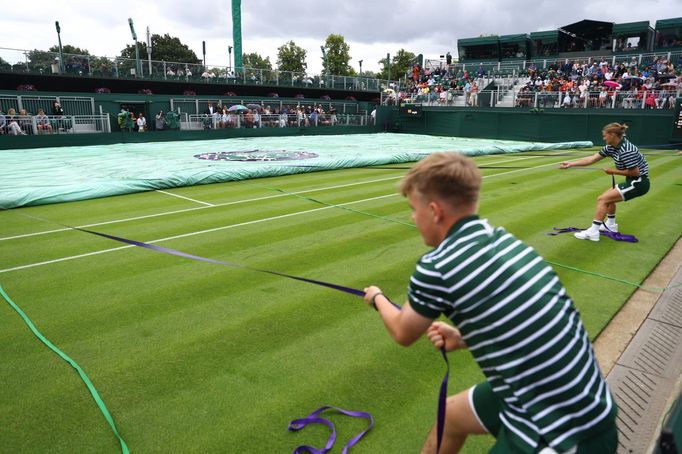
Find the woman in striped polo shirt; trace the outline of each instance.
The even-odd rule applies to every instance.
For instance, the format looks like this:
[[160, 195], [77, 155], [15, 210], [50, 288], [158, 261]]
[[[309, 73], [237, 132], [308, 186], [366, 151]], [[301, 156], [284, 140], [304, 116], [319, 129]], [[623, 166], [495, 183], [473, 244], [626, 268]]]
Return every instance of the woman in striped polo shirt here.
[[649, 190], [650, 184], [648, 176], [648, 163], [637, 147], [630, 142], [625, 136], [625, 132], [628, 126], [624, 124], [610, 123], [603, 128], [602, 133], [606, 145], [596, 154], [576, 161], [560, 163], [560, 168], [565, 169], [576, 166], [587, 166], [595, 163], [606, 157], [613, 158], [616, 168], [604, 168], [604, 172], [611, 175], [621, 175], [626, 177], [625, 182], [619, 184], [601, 194], [597, 199], [597, 205], [592, 224], [588, 229], [575, 233], [576, 238], [586, 240], [599, 241], [600, 236], [599, 232], [605, 230], [618, 232], [618, 225], [616, 221], [616, 203], [629, 200], [646, 194]]
[[[595, 359], [592, 346], [575, 307], [553, 269], [536, 251], [500, 227], [495, 228], [476, 215], [482, 176], [473, 161], [457, 153], [435, 153], [413, 167], [401, 183], [401, 192], [407, 197], [412, 210], [412, 217], [425, 243], [435, 249], [420, 257], [408, 286], [408, 302], [399, 310], [374, 286], [365, 288], [365, 302], [378, 311], [391, 337], [401, 345], [409, 346], [425, 333], [436, 347], [451, 351], [467, 347], [486, 377], [482, 382], [447, 399], [444, 434], [440, 453], [458, 452], [469, 434], [493, 434], [496, 439], [493, 453], [553, 453], [608, 454], [616, 452], [617, 434], [615, 422], [617, 407]], [[437, 430], [434, 425], [423, 447], [422, 454], [435, 454], [437, 447]], [[435, 319], [445, 315], [456, 327]]]

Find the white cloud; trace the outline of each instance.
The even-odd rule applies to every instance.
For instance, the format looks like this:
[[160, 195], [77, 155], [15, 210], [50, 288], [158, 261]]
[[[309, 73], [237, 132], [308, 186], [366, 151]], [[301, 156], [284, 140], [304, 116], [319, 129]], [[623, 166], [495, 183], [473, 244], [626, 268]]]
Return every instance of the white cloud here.
[[[468, 1], [414, 0], [321, 2], [317, 0], [299, 0], [292, 2], [257, 0], [243, 0], [242, 5], [242, 29], [243, 51], [269, 56], [273, 66], [277, 59], [277, 48], [290, 40], [307, 50], [308, 72], [319, 73], [322, 65], [320, 47], [330, 33], [342, 34], [350, 46], [351, 64], [358, 71], [358, 61], [363, 59], [363, 71], [379, 69], [378, 61], [402, 48], [430, 59], [449, 51], [456, 56], [456, 40], [486, 34], [511, 34], [553, 29], [585, 19], [622, 23], [649, 20], [652, 27], [657, 20], [680, 16], [682, 0], [623, 0], [619, 2], [601, 0], [581, 1], [564, 4], [553, 2], [521, 0]], [[0, 38], [3, 47], [19, 49], [46, 49], [58, 43], [53, 21], [60, 20], [62, 43], [87, 49], [94, 55], [115, 56], [132, 41], [127, 19], [133, 17], [139, 41], [144, 41], [147, 25], [155, 33], [176, 36], [202, 58], [202, 41], [206, 41], [207, 52], [206, 59], [209, 65], [224, 66], [228, 64], [228, 46], [232, 45], [232, 27], [230, 1], [195, 0], [191, 2], [174, 0], [140, 2], [127, 0], [110, 3], [76, 0], [61, 2], [33, 0], [30, 9], [19, 7], [3, 9]], [[6, 59], [22, 59], [21, 53], [0, 51], [0, 56]]]

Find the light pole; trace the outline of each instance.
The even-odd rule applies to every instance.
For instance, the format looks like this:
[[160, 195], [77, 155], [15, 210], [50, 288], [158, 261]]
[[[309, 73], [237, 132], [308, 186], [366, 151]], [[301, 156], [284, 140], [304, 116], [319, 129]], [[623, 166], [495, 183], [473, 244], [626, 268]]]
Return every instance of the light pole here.
[[228, 71], [231, 71], [232, 65], [231, 60], [232, 62], [232, 51], [233, 47], [232, 46], [228, 46]]
[[362, 66], [363, 60], [359, 60], [359, 77], [362, 77]]
[[56, 30], [58, 35], [59, 54], [60, 64], [60, 73], [63, 74], [65, 69], [64, 65], [63, 56], [63, 52], [60, 34], [60, 25], [58, 21], [55, 21]]
[[150, 29], [148, 26], [146, 30], [147, 32], [147, 43], [148, 63], [149, 74], [151, 77], [152, 71], [152, 65], [151, 54], [152, 50], [151, 45], [151, 40]]
[[129, 18], [128, 20], [131, 31], [132, 37], [135, 43], [136, 59], [136, 66], [135, 77], [137, 78], [139, 73], [141, 72], [141, 67], [139, 53], [139, 45], [137, 40], [137, 36], [135, 31], [133, 22], [132, 18]]
[[206, 45], [205, 41], [202, 41], [203, 59], [203, 64], [206, 71]]
[[391, 68], [390, 57], [390, 53], [387, 53], [387, 66], [388, 70], [387, 75], [387, 79], [388, 83], [390, 83], [391, 75]]

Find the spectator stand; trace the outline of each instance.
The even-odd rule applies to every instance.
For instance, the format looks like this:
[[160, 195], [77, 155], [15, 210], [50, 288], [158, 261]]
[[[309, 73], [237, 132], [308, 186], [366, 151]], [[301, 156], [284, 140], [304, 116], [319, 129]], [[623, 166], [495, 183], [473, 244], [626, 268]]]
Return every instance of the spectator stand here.
[[[368, 111], [370, 107], [355, 101], [307, 100], [303, 99], [271, 98], [222, 97], [209, 99], [191, 98], [170, 98], [170, 110], [179, 116], [180, 129], [185, 130], [220, 129], [228, 128], [255, 127], [259, 128], [267, 127], [348, 126], [368, 126]], [[206, 113], [209, 101], [215, 108], [215, 114], [210, 116]], [[228, 110], [242, 105], [246, 109]], [[253, 121], [249, 121], [249, 114], [253, 117]]]
[[[30, 135], [42, 133], [58, 134], [89, 133], [106, 133], [111, 132], [109, 116], [101, 111], [96, 112], [94, 98], [90, 97], [64, 96], [14, 95], [6, 94], [0, 94], [0, 106], [5, 114], [12, 109], [16, 112], [25, 112], [25, 115], [19, 115], [23, 133]], [[49, 124], [49, 128], [38, 127], [38, 121], [35, 115], [42, 109], [46, 114]], [[54, 102], [59, 102], [64, 113], [63, 115], [51, 115]]]

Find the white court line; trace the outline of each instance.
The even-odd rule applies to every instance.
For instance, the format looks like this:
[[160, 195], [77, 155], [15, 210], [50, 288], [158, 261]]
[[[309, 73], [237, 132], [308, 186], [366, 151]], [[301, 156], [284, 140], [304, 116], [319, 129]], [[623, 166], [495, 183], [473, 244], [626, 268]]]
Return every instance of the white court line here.
[[170, 196], [179, 198], [207, 206], [214, 206], [213, 204], [201, 201], [187, 197], [172, 193], [161, 190], [157, 190], [154, 192], [157, 192], [165, 194]]
[[[310, 213], [352, 204], [361, 203], [401, 195], [396, 192], [390, 194], [334, 205], [336, 206], [327, 206], [320, 208], [296, 212], [283, 215], [235, 224], [194, 232], [187, 233], [155, 240], [147, 241], [147, 243], [156, 243], [208, 233], [249, 225]], [[134, 247], [133, 245], [126, 246], [108, 249], [41, 262], [34, 263], [0, 270], [0, 274], [8, 272], [31, 268], [90, 256], [119, 250]], [[506, 172], [484, 176], [481, 178], [491, 178], [508, 174], [545, 167], [552, 165], [556, 165], [562, 161]]]
[[[232, 205], [259, 201], [283, 197], [293, 194], [302, 194], [310, 192], [322, 191], [378, 182], [393, 180], [403, 178], [399, 176], [365, 181], [307, 190], [292, 192], [288, 194], [280, 194], [260, 197], [216, 204], [210, 207], [206, 206], [197, 207], [134, 217], [76, 226], [76, 228], [86, 228], [112, 224], [132, 221], [146, 219], [163, 216], [188, 212]], [[7, 237], [0, 237], [0, 241], [23, 238], [54, 233], [68, 231], [73, 229], [67, 228], [61, 228], [44, 231]]]
[[[340, 204], [302, 211], [266, 218], [234, 224], [193, 232], [182, 234], [164, 238], [148, 241], [145, 242], [151, 244], [208, 233], [271, 221], [315, 212], [352, 204], [361, 203], [395, 196], [399, 194], [393, 194], [379, 196]], [[129, 245], [120, 247], [113, 248], [82, 254], [55, 259], [47, 261], [34, 263], [0, 270], [0, 274], [8, 272], [31, 268], [66, 261], [77, 259], [94, 255], [121, 250], [137, 246]]]
[[[270, 199], [312, 192], [331, 190], [365, 184], [369, 184], [399, 179], [403, 176], [397, 176], [344, 184], [293, 192], [286, 194], [280, 194], [236, 201], [184, 209], [133, 217], [76, 226], [73, 226], [77, 228], [87, 228], [139, 220], [206, 209], [210, 208], [227, 206], [237, 204], [253, 202]], [[0, 241], [18, 239], [67, 231], [72, 230], [68, 228], [60, 228], [26, 234], [17, 235], [6, 237], [0, 237]], [[516, 158], [486, 163], [484, 165], [491, 165], [534, 158], [536, 157], [527, 157]]]

